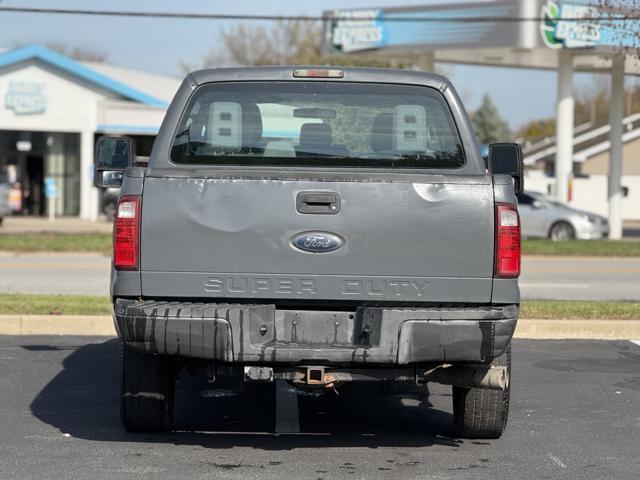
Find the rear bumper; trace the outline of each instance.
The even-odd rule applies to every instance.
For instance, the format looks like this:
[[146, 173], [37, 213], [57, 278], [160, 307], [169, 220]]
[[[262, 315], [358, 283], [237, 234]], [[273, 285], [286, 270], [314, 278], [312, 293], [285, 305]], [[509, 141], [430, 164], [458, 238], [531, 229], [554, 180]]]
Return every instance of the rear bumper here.
[[145, 352], [192, 357], [231, 363], [265, 365], [277, 364], [350, 365], [376, 364], [399, 365], [435, 362], [485, 362], [503, 353], [510, 341], [516, 326], [518, 305], [456, 308], [393, 308], [361, 307], [351, 312], [337, 311], [281, 310], [272, 305], [231, 305], [204, 303], [147, 301], [134, 302], [118, 299], [115, 306], [115, 321], [119, 336], [132, 348]]

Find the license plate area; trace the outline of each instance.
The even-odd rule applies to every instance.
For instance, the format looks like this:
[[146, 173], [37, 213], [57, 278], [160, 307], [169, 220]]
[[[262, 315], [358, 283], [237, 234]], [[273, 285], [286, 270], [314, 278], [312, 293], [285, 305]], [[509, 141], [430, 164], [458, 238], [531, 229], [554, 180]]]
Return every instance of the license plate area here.
[[339, 311], [319, 311], [275, 310], [275, 334], [277, 343], [317, 346], [352, 346], [356, 341], [356, 313]]

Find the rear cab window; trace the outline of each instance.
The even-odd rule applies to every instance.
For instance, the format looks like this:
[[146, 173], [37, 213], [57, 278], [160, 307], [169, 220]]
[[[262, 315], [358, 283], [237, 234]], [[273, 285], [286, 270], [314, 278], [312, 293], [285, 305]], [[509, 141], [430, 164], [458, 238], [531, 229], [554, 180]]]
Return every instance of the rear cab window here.
[[210, 83], [200, 86], [193, 94], [183, 115], [172, 143], [171, 160], [177, 164], [265, 166], [313, 166], [338, 167], [456, 169], [464, 165], [465, 159], [461, 141], [446, 101], [439, 91], [431, 87], [386, 84], [308, 81], [289, 81], [273, 82]]

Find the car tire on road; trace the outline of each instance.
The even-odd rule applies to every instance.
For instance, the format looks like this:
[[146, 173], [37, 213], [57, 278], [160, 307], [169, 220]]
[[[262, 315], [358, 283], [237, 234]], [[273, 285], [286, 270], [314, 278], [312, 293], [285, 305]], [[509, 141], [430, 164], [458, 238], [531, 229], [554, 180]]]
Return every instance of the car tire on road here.
[[[452, 391], [454, 425], [457, 436], [468, 438], [500, 438], [507, 424], [510, 398], [510, 387], [503, 391], [474, 388], [463, 388], [453, 386]], [[510, 344], [505, 353], [491, 362], [492, 366], [507, 366], [510, 379], [511, 362], [511, 346]]]
[[167, 356], [138, 352], [130, 349], [121, 341], [120, 360], [121, 364], [120, 405], [121, 421], [126, 430], [132, 432], [161, 432], [170, 430], [172, 425], [176, 374], [173, 359]]
[[574, 227], [568, 222], [560, 221], [552, 225], [549, 232], [549, 238], [554, 241], [559, 241], [570, 240], [575, 239], [575, 235], [576, 236]]

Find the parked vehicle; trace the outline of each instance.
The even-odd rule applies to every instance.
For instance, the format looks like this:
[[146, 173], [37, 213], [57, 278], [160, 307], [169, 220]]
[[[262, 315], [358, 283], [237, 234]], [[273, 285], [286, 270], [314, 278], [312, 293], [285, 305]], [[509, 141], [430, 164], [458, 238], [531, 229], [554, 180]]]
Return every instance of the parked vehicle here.
[[107, 188], [102, 191], [102, 210], [106, 217], [108, 221], [113, 221], [115, 217], [116, 210], [119, 193], [119, 188]]
[[8, 216], [11, 212], [9, 204], [9, 198], [10, 186], [0, 175], [0, 227], [2, 224], [5, 216]]
[[[121, 419], [129, 431], [159, 431], [171, 429], [176, 372], [181, 366], [206, 368], [211, 380], [232, 376], [246, 382], [288, 381], [297, 388], [323, 394], [351, 381], [383, 381], [436, 382], [452, 385], [454, 423], [459, 436], [499, 438], [507, 422], [509, 401], [510, 345], [519, 312], [520, 230], [515, 193], [522, 187], [522, 160], [516, 144], [492, 144], [486, 169], [459, 97], [447, 79], [437, 75], [395, 70], [268, 67], [198, 71], [188, 75], [169, 107], [146, 168], [135, 167], [128, 138], [102, 137], [96, 146], [96, 187], [121, 187], [114, 224], [114, 245], [111, 289], [118, 335], [121, 340]], [[122, 152], [127, 152], [129, 168], [122, 167]]]
[[549, 238], [555, 241], [560, 241], [574, 239], [600, 239], [608, 237], [609, 231], [608, 221], [605, 217], [592, 213], [573, 208], [541, 193], [527, 191], [518, 195], [518, 207], [522, 224], [522, 235], [526, 237]]

